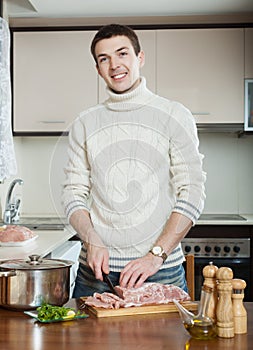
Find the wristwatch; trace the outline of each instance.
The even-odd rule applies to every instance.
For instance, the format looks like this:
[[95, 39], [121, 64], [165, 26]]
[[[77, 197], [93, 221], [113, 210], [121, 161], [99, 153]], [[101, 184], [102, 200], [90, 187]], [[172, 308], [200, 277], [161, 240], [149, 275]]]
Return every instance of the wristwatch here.
[[154, 246], [149, 252], [153, 254], [155, 256], [162, 257], [163, 261], [163, 262], [167, 259], [168, 255], [165, 252], [161, 246]]

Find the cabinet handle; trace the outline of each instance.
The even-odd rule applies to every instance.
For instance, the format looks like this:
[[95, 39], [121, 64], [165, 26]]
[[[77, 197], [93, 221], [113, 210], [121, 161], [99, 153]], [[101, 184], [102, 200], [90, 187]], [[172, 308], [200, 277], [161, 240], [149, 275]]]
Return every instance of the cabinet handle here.
[[197, 116], [200, 115], [210, 115], [210, 113], [208, 112], [192, 112], [192, 114]]
[[63, 124], [66, 122], [64, 121], [55, 121], [51, 120], [53, 121], [39, 121], [39, 123], [48, 124]]

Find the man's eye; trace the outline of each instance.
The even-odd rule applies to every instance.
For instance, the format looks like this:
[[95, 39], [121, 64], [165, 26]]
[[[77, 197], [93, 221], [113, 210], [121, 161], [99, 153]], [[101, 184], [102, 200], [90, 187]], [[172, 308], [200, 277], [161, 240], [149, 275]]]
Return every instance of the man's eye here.
[[120, 56], [126, 56], [127, 54], [127, 52], [124, 52], [124, 51], [120, 53]]
[[99, 59], [99, 63], [103, 63], [107, 61], [107, 58], [106, 57], [102, 57]]

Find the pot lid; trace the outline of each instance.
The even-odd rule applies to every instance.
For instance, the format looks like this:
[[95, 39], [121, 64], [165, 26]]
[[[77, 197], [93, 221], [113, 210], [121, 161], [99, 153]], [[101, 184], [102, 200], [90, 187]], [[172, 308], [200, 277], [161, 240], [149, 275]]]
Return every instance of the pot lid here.
[[54, 269], [68, 267], [73, 265], [74, 264], [72, 261], [57, 259], [43, 259], [38, 255], [31, 255], [30, 254], [29, 259], [23, 260], [22, 259], [10, 260], [4, 262], [0, 264], [0, 268], [8, 269], [21, 270], [37, 270]]

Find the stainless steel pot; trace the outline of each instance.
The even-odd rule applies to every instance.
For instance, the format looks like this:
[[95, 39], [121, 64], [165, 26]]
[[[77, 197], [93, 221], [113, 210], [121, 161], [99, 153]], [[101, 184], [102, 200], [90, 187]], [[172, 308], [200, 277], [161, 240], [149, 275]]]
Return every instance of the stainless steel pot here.
[[37, 255], [31, 255], [28, 260], [10, 260], [0, 263], [0, 306], [10, 309], [17, 310], [23, 310], [34, 309], [46, 302], [52, 305], [62, 306], [64, 304], [69, 300], [70, 282], [70, 268], [74, 263], [71, 261], [56, 259], [42, 259]]

